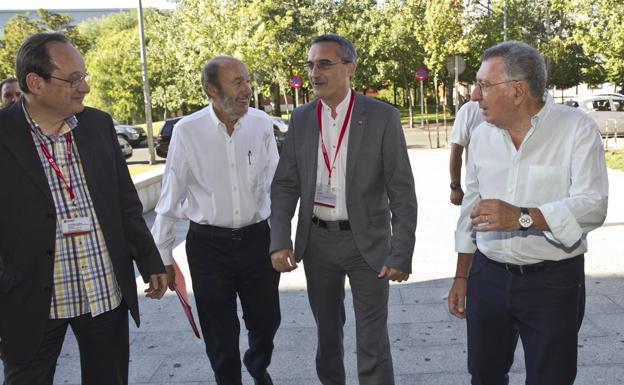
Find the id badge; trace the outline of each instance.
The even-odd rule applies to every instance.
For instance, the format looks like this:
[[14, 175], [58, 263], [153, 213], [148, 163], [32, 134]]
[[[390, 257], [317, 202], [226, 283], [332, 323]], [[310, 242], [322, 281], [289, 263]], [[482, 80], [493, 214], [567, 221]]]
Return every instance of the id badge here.
[[337, 196], [336, 191], [329, 186], [325, 185], [318, 185], [316, 190], [314, 202], [315, 205], [331, 208], [336, 208]]
[[91, 230], [91, 221], [90, 217], [79, 217], [75, 218], [63, 219], [61, 223], [62, 231], [64, 236], [72, 236], [89, 233]]

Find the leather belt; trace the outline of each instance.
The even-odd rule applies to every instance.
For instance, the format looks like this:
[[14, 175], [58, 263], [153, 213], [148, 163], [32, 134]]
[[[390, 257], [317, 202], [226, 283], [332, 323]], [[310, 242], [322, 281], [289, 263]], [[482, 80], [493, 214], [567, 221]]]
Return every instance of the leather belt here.
[[192, 221], [190, 223], [190, 230], [200, 233], [210, 235], [215, 237], [230, 238], [233, 240], [242, 240], [243, 236], [259, 230], [263, 227], [268, 227], [267, 219], [263, 221], [240, 228], [226, 228], [203, 224], [196, 223]]
[[323, 228], [329, 231], [341, 231], [350, 230], [351, 228], [350, 224], [348, 220], [334, 221], [326, 221], [319, 218], [315, 216], [312, 217], [312, 222], [319, 227]]
[[493, 260], [486, 257], [486, 259], [489, 263], [493, 265], [501, 268], [512, 274], [517, 275], [521, 275], [540, 271], [549, 268], [556, 267], [572, 263], [578, 261], [585, 256], [582, 254], [577, 256], [570, 258], [558, 261], [544, 261], [539, 263], [523, 265], [519, 265], [499, 262]]

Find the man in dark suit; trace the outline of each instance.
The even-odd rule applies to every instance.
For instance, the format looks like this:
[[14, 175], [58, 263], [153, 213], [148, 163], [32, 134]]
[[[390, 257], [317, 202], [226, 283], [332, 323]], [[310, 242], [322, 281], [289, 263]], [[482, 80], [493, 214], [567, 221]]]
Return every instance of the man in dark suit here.
[[[345, 385], [345, 374], [343, 360], [344, 290], [345, 276], [349, 277], [353, 298], [356, 321], [358, 372], [360, 385], [394, 385], [393, 367], [387, 330], [387, 306], [390, 280], [402, 282], [409, 277], [415, 240], [417, 206], [412, 173], [398, 110], [386, 104], [357, 94], [350, 88], [350, 80], [356, 70], [356, 52], [352, 43], [339, 35], [325, 35], [314, 38], [308, 54], [307, 69], [317, 100], [300, 107], [293, 112], [288, 134], [273, 182], [271, 197], [271, 242], [272, 262], [275, 269], [282, 272], [292, 271], [303, 258], [310, 304], [318, 327], [317, 374], [324, 385]], [[291, 238], [291, 220], [299, 200], [299, 213], [294, 253]]]
[[166, 276], [162, 262], [142, 216], [142, 207], [120, 151], [110, 116], [100, 111], [82, 106], [83, 97], [89, 92], [83, 58], [64, 35], [40, 33], [27, 38], [17, 54], [16, 71], [24, 96], [10, 107], [0, 111], [0, 200], [5, 204], [0, 220], [0, 354], [3, 360], [6, 385], [52, 384], [56, 363], [68, 325], [72, 326], [80, 351], [83, 384], [127, 384], [129, 351], [128, 309], [138, 325], [139, 319], [133, 260], [137, 265], [144, 279], [148, 283], [147, 297], [160, 298], [166, 289]]

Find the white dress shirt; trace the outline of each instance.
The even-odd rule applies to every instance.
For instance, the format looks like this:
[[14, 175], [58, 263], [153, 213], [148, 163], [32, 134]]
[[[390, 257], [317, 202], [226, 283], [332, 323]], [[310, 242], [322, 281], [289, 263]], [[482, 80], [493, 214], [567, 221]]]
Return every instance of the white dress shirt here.
[[474, 129], [476, 129], [484, 120], [478, 102], [473, 101], [469, 101], [462, 106], [458, 111], [454, 122], [450, 140], [453, 143], [461, 145], [462, 147], [466, 147], [469, 145], [471, 136]]
[[278, 161], [278, 154], [271, 121], [266, 113], [252, 108], [237, 122], [231, 136], [227, 135], [226, 126], [217, 117], [211, 105], [182, 119], [176, 124], [171, 141], [163, 177], [161, 196], [155, 209], [157, 216], [151, 231], [166, 266], [173, 263], [172, 251], [175, 241], [175, 222], [180, 219], [188, 219], [196, 223], [228, 228], [239, 228], [265, 220], [270, 216], [270, 186]]
[[[471, 155], [468, 162], [465, 194], [455, 236], [456, 252], [473, 253], [477, 248], [488, 257], [499, 262], [518, 264], [538, 263], [544, 260], [562, 260], [587, 252], [587, 233], [601, 225], [606, 217], [608, 198], [608, 181], [601, 138], [596, 123], [583, 112], [554, 102], [551, 96], [547, 94], [545, 105], [531, 120], [532, 126], [517, 151], [509, 133], [488, 123], [483, 123], [473, 134], [469, 149]], [[500, 199], [516, 206], [540, 209], [550, 229], [546, 231], [532, 229], [506, 232], [476, 232], [476, 246], [470, 216], [473, 207], [481, 199]]]
[[[350, 128], [351, 116], [347, 122], [347, 127], [335, 162], [333, 166], [331, 181], [332, 191], [336, 192], [336, 204], [334, 208], [315, 205], [313, 211], [314, 215], [321, 219], [331, 221], [348, 219], [345, 190], [348, 140]], [[351, 89], [344, 99], [340, 102], [336, 108], [336, 115], [335, 120], [332, 116], [331, 107], [322, 102], [322, 113], [323, 139], [330, 161], [330, 165], [333, 163], [335, 154], [338, 149], [337, 145], [339, 137], [348, 109], [352, 91]], [[321, 139], [319, 141], [317, 168], [317, 186], [321, 183], [327, 185], [329, 181], [329, 174], [324, 159], [321, 147]]]

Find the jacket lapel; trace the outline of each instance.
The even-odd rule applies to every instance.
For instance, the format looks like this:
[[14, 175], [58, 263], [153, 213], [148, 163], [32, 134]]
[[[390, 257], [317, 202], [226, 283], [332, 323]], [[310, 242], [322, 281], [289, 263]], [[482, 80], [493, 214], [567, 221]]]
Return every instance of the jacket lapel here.
[[346, 188], [345, 192], [348, 197], [348, 191], [351, 184], [358, 157], [357, 157], [364, 132], [366, 120], [365, 107], [365, 98], [358, 94], [356, 96], [353, 108], [349, 130], [346, 175]]
[[317, 104], [320, 100], [316, 103], [311, 103], [311, 108], [307, 112], [308, 116], [304, 117], [304, 122], [311, 122], [305, 129], [304, 135], [305, 133], [304, 143], [309, 144], [305, 147], [306, 153], [304, 158], [307, 162], [306, 167], [308, 177], [306, 182], [307, 184], [307, 189], [303, 187], [302, 191], [311, 191], [312, 199], [316, 190], [317, 168], [318, 160], [319, 136], [319, 130], [317, 110]]
[[0, 130], [0, 144], [4, 144], [5, 150], [13, 154], [28, 176], [47, 198], [53, 203], [50, 188], [40, 159], [32, 137], [28, 123], [24, 115], [20, 100], [11, 107], [9, 107], [9, 119], [3, 123], [3, 127]]

